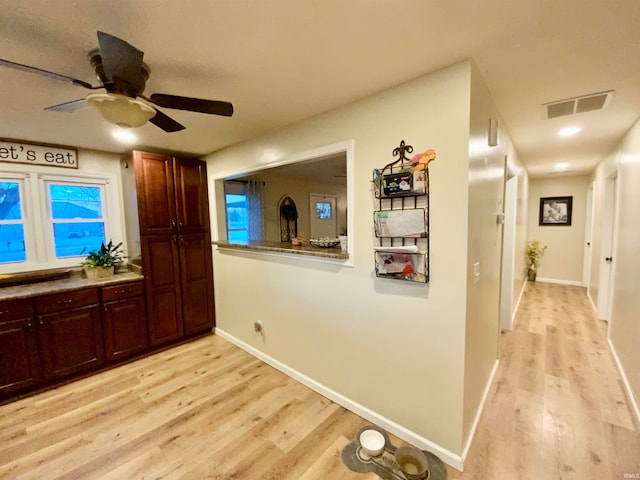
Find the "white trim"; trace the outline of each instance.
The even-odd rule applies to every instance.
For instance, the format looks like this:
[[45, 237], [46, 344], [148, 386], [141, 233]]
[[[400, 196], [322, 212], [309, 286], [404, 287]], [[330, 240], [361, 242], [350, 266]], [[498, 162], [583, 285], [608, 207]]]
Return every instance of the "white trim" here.
[[528, 282], [525, 278], [517, 301], [512, 315], [512, 322], [511, 320], [512, 325], [514, 324], [516, 317], [522, 298], [527, 286]]
[[609, 336], [608, 341], [609, 346], [614, 358], [625, 387], [626, 393], [636, 417], [639, 424], [640, 424], [640, 407], [634, 395], [624, 369], [615, 349], [612, 342]]
[[497, 358], [494, 365], [487, 383], [485, 387], [481, 401], [479, 405], [471, 428], [465, 445], [461, 456], [463, 464], [465, 460], [473, 440], [475, 436], [476, 430], [478, 425], [492, 385], [499, 364], [499, 360]]
[[[375, 412], [363, 405], [348, 398], [279, 361], [216, 327], [215, 334], [228, 341], [275, 368], [297, 381], [350, 411], [368, 420], [409, 443], [432, 452], [438, 456], [446, 463], [457, 470], [462, 471], [463, 467], [462, 457], [455, 454], [410, 430]], [[483, 396], [483, 404], [485, 399]]]
[[587, 297], [590, 302], [595, 314], [597, 315], [597, 307], [591, 295], [590, 290], [589, 288], [587, 291]]
[[582, 282], [580, 281], [567, 280], [557, 279], [545, 278], [537, 277], [536, 281], [544, 283], [550, 283], [557, 284], [583, 287], [584, 286]]

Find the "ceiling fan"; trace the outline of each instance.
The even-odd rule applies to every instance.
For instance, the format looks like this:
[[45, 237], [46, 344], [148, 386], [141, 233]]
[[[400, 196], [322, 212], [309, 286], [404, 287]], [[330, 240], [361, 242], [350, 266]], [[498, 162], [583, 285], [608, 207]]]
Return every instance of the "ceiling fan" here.
[[93, 86], [87, 82], [58, 73], [0, 58], [0, 65], [33, 73], [69, 83], [92, 91], [104, 89], [107, 93], [92, 93], [84, 98], [48, 107], [44, 110], [72, 112], [88, 103], [96, 107], [106, 120], [122, 127], [139, 127], [149, 121], [166, 132], [175, 132], [185, 129], [185, 127], [155, 107], [160, 107], [226, 116], [233, 116], [233, 105], [228, 102], [156, 93], [146, 96], [142, 94], [151, 69], [142, 61], [144, 53], [125, 41], [112, 35], [97, 31], [99, 48], [88, 53], [90, 62], [101, 85]]

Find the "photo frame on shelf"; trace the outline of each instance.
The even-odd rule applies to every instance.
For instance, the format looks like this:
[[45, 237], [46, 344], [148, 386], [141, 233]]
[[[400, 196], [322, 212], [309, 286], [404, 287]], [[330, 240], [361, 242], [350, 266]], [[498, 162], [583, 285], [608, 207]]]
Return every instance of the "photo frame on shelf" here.
[[539, 226], [571, 226], [572, 218], [572, 196], [561, 196], [559, 197], [546, 197], [540, 198], [539, 213]]
[[374, 180], [379, 182], [376, 191], [376, 198], [390, 198], [408, 196], [424, 195], [426, 192], [426, 173], [424, 169], [419, 170], [413, 167], [408, 167], [394, 166], [388, 168], [379, 174], [379, 178]]

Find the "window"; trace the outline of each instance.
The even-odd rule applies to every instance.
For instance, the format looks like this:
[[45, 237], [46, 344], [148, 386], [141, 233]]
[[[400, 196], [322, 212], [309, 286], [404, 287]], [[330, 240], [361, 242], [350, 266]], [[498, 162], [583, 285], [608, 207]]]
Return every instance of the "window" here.
[[247, 197], [243, 194], [236, 194], [226, 193], [225, 197], [228, 241], [231, 243], [248, 243], [248, 226]]
[[80, 256], [89, 251], [99, 248], [102, 242], [106, 242], [105, 229], [104, 185], [88, 183], [78, 183], [46, 181], [48, 199], [49, 213], [53, 235], [55, 257], [60, 258]]
[[[117, 240], [123, 237], [119, 225], [119, 210], [110, 186], [112, 174], [97, 177], [68, 175], [51, 175], [37, 171], [25, 172], [17, 169], [0, 171], [0, 273], [22, 272], [42, 268], [78, 267], [82, 258], [90, 251], [100, 247], [101, 242], [110, 240], [113, 234]], [[115, 212], [112, 219], [109, 212]]]
[[23, 184], [21, 180], [9, 179], [0, 178], [0, 264], [7, 263], [24, 262], [26, 259], [26, 252], [24, 222], [23, 205], [22, 199], [24, 190]]

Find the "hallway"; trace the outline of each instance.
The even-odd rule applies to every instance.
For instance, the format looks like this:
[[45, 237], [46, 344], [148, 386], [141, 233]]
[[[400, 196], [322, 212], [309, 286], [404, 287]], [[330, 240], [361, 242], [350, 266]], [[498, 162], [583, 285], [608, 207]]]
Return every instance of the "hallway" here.
[[546, 283], [528, 283], [512, 332], [503, 332], [501, 339], [501, 361], [462, 475], [450, 470], [450, 478], [487, 480], [542, 479], [573, 479], [614, 480], [628, 478], [640, 478], [640, 433], [607, 341], [606, 323], [596, 320], [584, 288]]

